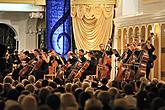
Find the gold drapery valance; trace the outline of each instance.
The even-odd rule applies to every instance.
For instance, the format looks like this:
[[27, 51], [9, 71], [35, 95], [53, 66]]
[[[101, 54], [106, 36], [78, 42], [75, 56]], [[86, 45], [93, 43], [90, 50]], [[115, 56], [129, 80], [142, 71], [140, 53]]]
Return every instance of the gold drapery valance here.
[[[92, 50], [98, 50], [99, 48], [99, 44], [104, 43], [102, 44], [106, 44], [109, 38], [111, 37], [113, 21], [114, 4], [110, 3], [102, 4], [97, 4], [93, 3], [93, 0], [90, 0], [88, 2], [89, 4], [79, 3], [81, 4], [71, 4], [71, 14], [73, 25], [73, 29], [75, 41], [78, 50], [79, 49], [83, 49], [87, 51]], [[91, 1], [90, 4], [89, 2], [90, 1]], [[104, 0], [106, 1], [108, 0]], [[82, 0], [83, 1], [85, 0]]]
[[94, 18], [95, 16], [97, 20], [98, 18], [99, 20], [99, 17], [103, 14], [104, 17], [105, 15], [105, 18], [108, 18], [112, 16], [114, 7], [113, 6], [112, 4], [108, 4], [104, 5], [106, 4], [102, 5], [104, 4], [92, 5], [86, 5], [82, 4], [80, 5], [72, 5], [71, 8], [71, 17], [77, 17], [81, 19], [85, 16], [85, 18], [90, 19]]

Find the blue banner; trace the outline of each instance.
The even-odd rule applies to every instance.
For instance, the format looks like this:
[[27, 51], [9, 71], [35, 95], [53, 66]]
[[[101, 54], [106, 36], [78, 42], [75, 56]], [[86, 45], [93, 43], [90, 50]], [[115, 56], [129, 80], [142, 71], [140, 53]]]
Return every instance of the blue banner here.
[[70, 38], [71, 32], [71, 25], [70, 8], [70, 0], [46, 0], [46, 25], [47, 31], [46, 35], [47, 39], [47, 48], [50, 49], [54, 49], [58, 54], [66, 57], [67, 53], [67, 52], [71, 50], [71, 36]]

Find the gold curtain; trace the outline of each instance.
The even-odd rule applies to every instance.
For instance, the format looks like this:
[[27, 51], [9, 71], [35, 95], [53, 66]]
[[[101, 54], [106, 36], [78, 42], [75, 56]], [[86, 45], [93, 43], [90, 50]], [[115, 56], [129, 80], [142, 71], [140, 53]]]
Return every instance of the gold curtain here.
[[113, 20], [114, 4], [110, 3], [111, 4], [105, 3], [107, 4], [92, 4], [92, 2], [91, 0], [91, 4], [82, 4], [84, 3], [76, 4], [71, 4], [71, 12], [73, 27], [74, 36], [77, 49], [81, 49], [81, 48], [87, 51], [92, 50], [98, 50], [99, 48], [99, 44], [104, 43], [102, 44], [106, 44], [111, 35], [112, 31], [112, 29], [113, 23], [112, 25]]

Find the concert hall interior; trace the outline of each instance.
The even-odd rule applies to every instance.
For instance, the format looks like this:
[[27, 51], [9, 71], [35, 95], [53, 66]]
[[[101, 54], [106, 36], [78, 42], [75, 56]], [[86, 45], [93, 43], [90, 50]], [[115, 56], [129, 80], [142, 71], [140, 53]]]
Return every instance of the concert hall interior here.
[[0, 0], [0, 110], [165, 110], [165, 43], [165, 0]]

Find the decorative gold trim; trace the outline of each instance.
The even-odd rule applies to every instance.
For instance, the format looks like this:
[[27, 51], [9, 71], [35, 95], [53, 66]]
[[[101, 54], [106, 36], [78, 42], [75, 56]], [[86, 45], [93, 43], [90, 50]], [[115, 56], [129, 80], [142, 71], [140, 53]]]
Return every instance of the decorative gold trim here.
[[154, 3], [161, 2], [161, 0], [143, 0], [143, 3], [146, 4]]
[[71, 0], [71, 4], [116, 4], [117, 0]]

